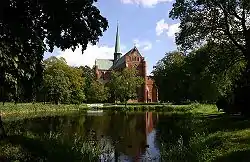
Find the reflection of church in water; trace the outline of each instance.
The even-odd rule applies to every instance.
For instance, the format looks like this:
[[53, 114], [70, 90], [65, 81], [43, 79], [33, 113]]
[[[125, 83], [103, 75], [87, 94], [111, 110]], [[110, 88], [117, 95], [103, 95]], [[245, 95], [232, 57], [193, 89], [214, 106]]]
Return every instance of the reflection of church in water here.
[[[157, 148], [155, 139], [156, 133], [155, 128], [158, 118], [158, 114], [150, 112], [146, 112], [139, 116], [135, 114], [135, 118], [127, 119], [127, 126], [125, 125], [121, 125], [122, 128], [123, 126], [122, 132], [116, 131], [116, 129], [112, 130], [114, 131], [109, 135], [106, 136], [111, 136], [111, 139], [106, 139], [111, 141], [112, 141], [113, 144], [116, 139], [117, 143], [112, 146], [113, 148], [108, 157], [107, 159], [107, 155], [103, 155], [101, 159], [105, 159], [109, 161], [140, 161], [144, 159], [147, 159], [148, 155], [150, 157], [155, 157], [159, 155], [159, 152]], [[121, 139], [117, 138], [117, 136], [123, 137]], [[130, 117], [134, 115], [129, 115]], [[119, 124], [118, 122], [114, 124]]]

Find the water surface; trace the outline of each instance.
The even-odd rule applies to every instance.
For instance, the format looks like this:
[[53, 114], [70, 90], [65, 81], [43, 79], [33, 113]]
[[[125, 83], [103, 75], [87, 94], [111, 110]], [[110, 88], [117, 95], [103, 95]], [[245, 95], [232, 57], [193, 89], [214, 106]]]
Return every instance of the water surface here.
[[31, 160], [48, 161], [87, 161], [95, 161], [97, 156], [100, 161], [162, 161], [161, 158], [162, 150], [167, 148], [162, 148], [163, 144], [166, 146], [180, 145], [180, 138], [183, 146], [188, 141], [183, 134], [188, 134], [188, 127], [183, 127], [185, 120], [181, 118], [181, 120], [161, 114], [153, 112], [104, 112], [102, 113], [90, 113], [76, 113], [68, 115], [58, 116], [37, 117], [11, 121], [4, 123], [8, 134], [15, 137], [15, 142], [31, 152], [33, 157], [37, 156], [39, 158]]

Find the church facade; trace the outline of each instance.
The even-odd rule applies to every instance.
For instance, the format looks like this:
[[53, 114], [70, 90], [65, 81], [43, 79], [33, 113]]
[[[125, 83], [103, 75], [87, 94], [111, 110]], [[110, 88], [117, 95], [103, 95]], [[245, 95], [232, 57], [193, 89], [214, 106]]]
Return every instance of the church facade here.
[[94, 68], [95, 70], [96, 78], [103, 83], [105, 83], [109, 82], [111, 75], [111, 71], [114, 70], [121, 70], [125, 68], [136, 68], [138, 72], [138, 76], [142, 77], [144, 80], [144, 84], [137, 92], [137, 99], [128, 101], [131, 102], [158, 102], [158, 92], [153, 80], [151, 76], [147, 76], [147, 64], [145, 59], [141, 54], [135, 45], [130, 51], [129, 51], [123, 55], [122, 54], [120, 50], [120, 42], [118, 26], [117, 25], [116, 39], [115, 46], [114, 59], [96, 59]]

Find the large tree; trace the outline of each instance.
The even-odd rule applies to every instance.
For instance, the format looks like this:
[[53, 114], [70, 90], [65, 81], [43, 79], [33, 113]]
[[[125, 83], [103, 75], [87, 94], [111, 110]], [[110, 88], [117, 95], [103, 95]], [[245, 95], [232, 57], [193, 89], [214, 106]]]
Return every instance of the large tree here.
[[102, 36], [103, 31], [107, 29], [108, 25], [107, 20], [100, 15], [100, 11], [93, 4], [97, 0], [86, 0], [84, 1], [80, 0], [68, 1], [64, 0], [48, 1], [39, 0], [35, 1], [25, 0], [21, 1], [17, 0], [4, 0], [0, 2], [0, 9], [1, 11], [0, 18], [0, 77], [1, 84], [6, 86], [1, 87], [1, 99], [5, 96], [7, 90], [11, 89], [16, 82], [16, 79], [25, 76], [29, 73], [29, 76], [33, 77], [39, 70], [39, 65], [43, 58], [43, 54], [47, 49], [52, 52], [55, 46], [63, 50], [70, 48], [74, 50], [76, 48], [80, 45], [83, 51], [86, 49], [88, 43], [90, 42], [94, 44], [99, 40], [99, 36]]
[[[19, 77], [27, 77], [31, 75], [26, 75], [30, 69], [33, 75], [39, 67], [35, 65], [40, 64], [43, 58], [43, 54], [48, 48], [51, 53], [55, 46], [63, 50], [70, 48], [74, 50], [74, 49], [82, 45], [82, 52], [86, 49], [88, 43], [96, 44], [99, 38], [108, 27], [108, 22], [100, 13], [97, 7], [92, 4], [98, 0], [76, 0], [72, 1], [64, 0], [55, 0], [51, 1], [37, 0], [1, 0], [0, 5], [0, 77], [1, 87], [1, 98], [3, 98], [7, 92], [5, 91], [6, 87], [10, 89], [16, 84]], [[28, 68], [19, 68], [23, 66]]]
[[106, 86], [105, 88], [105, 85], [98, 81], [94, 80], [93, 80], [88, 87], [85, 88], [87, 88], [86, 93], [86, 98], [88, 103], [100, 103], [106, 101], [107, 101], [108, 97], [108, 90]]
[[156, 82], [156, 84], [159, 90], [159, 99], [162, 101], [169, 101], [173, 102], [178, 103], [183, 100], [184, 100], [185, 96], [185, 92], [186, 88], [184, 87], [185, 75], [184, 68], [185, 60], [186, 56], [184, 54], [175, 51], [173, 52], [166, 53], [165, 57], [160, 60], [154, 68], [152, 73], [154, 74], [154, 78]]
[[246, 113], [246, 110], [250, 112], [248, 108], [250, 106], [250, 102], [247, 96], [249, 95], [250, 91], [250, 87], [249, 83], [250, 79], [250, 1], [248, 0], [176, 0], [170, 13], [170, 17], [181, 20], [180, 27], [180, 32], [176, 36], [176, 43], [184, 49], [189, 49], [194, 47], [205, 41], [212, 41], [218, 43], [230, 43], [237, 47], [247, 62], [246, 68], [242, 74], [242, 78], [238, 82], [234, 92], [235, 96], [233, 105], [236, 106]]
[[159, 61], [153, 70], [154, 77], [157, 85], [159, 89], [159, 97], [161, 101], [169, 101], [177, 103], [188, 100], [192, 101], [207, 102], [214, 102], [220, 98], [226, 96], [232, 92], [232, 86], [235, 81], [240, 75], [240, 73], [245, 66], [245, 61], [239, 56], [238, 60], [236, 64], [232, 60], [240, 54], [238, 49], [233, 46], [225, 44], [222, 45], [210, 42], [196, 50], [191, 51], [188, 55], [184, 55], [180, 52], [171, 52], [167, 53], [165, 57]]
[[42, 92], [40, 92], [44, 94], [44, 100], [47, 101], [51, 101], [55, 103], [63, 102], [64, 103], [75, 103], [73, 104], [81, 103], [85, 100], [84, 89], [84, 80], [85, 80], [82, 76], [82, 72], [79, 68], [68, 66], [66, 60], [63, 58], [57, 58], [53, 56], [44, 61], [45, 66], [44, 75], [44, 80], [43, 85]]
[[137, 75], [137, 70], [133, 68], [129, 69], [130, 68], [126, 68], [121, 71], [113, 71], [111, 75], [111, 79], [108, 85], [111, 95], [116, 100], [120, 100], [118, 101], [123, 102], [126, 104], [129, 99], [134, 99], [137, 97], [137, 93], [139, 89], [140, 89], [144, 82], [143, 78]]

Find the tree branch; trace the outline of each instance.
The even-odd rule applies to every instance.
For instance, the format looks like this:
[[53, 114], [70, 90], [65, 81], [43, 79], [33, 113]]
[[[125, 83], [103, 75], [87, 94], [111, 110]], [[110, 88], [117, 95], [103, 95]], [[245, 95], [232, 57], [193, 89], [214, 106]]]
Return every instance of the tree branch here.
[[235, 9], [233, 12], [233, 13], [236, 18], [241, 21], [242, 21], [243, 17], [240, 17], [237, 13]]
[[226, 67], [225, 69], [227, 70], [223, 71], [221, 72], [223, 72], [222, 75], [224, 75], [224, 76], [228, 74], [228, 72], [231, 72], [229, 69], [235, 65], [235, 64], [240, 62], [241, 61], [245, 61], [245, 58], [243, 57], [237, 57], [231, 61]]
[[244, 38], [245, 36], [245, 40], [247, 43], [248, 38], [249, 40], [248, 35], [248, 31], [246, 25], [245, 9], [245, 5], [243, 4], [242, 18], [243, 18], [241, 21], [242, 26], [243, 30]]
[[221, 8], [223, 11], [225, 20], [225, 24], [226, 30], [225, 31], [231, 41], [244, 53], [245, 52], [245, 48], [236, 41], [233, 36], [231, 32], [230, 33], [228, 18], [228, 13], [222, 8]]

